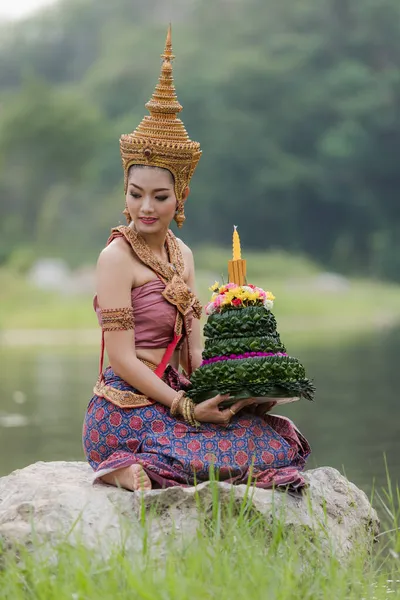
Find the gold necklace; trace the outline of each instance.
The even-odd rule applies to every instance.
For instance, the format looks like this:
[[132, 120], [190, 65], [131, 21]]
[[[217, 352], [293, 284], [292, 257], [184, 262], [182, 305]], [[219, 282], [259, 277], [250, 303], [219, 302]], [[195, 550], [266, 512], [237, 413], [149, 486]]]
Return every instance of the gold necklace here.
[[140, 234], [128, 226], [121, 226], [112, 229], [112, 233], [117, 232], [122, 233], [131, 246], [140, 261], [157, 273], [165, 282], [170, 282], [175, 275], [182, 277], [184, 270], [184, 260], [177, 240], [172, 232], [168, 230], [165, 242], [170, 263], [157, 257]]

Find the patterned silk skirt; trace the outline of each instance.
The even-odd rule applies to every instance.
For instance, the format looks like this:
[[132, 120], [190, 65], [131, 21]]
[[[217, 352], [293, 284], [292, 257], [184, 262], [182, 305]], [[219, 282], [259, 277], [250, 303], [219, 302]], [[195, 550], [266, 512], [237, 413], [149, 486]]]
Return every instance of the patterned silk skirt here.
[[[171, 417], [169, 409], [160, 403], [133, 409], [120, 408], [105, 399], [96, 395], [90, 401], [86, 414], [83, 429], [83, 445], [87, 459], [95, 472], [95, 480], [115, 470], [135, 464], [140, 464], [151, 480], [153, 488], [192, 485], [209, 479], [211, 468], [218, 480], [236, 484], [251, 482], [261, 488], [281, 487], [295, 489], [301, 488], [306, 484], [301, 473], [310, 452], [309, 444], [288, 418], [268, 414], [264, 418], [242, 411], [232, 419], [228, 426], [203, 423], [198, 428], [190, 426], [179, 418]], [[118, 376], [108, 367], [104, 373], [106, 384], [118, 389], [138, 392]], [[183, 380], [175, 369], [168, 367], [163, 379], [176, 390], [184, 388]]]

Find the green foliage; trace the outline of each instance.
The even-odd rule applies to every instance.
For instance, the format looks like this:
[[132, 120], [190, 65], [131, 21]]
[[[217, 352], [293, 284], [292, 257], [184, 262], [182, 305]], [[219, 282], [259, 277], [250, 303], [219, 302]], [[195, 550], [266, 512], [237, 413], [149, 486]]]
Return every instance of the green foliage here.
[[240, 310], [229, 310], [219, 313], [215, 313], [209, 316], [204, 327], [204, 334], [207, 338], [218, 339], [232, 338], [233, 334], [238, 337], [246, 337], [257, 332], [258, 336], [276, 334], [276, 320], [274, 314], [262, 307], [248, 307]]
[[225, 360], [204, 365], [195, 370], [190, 379], [191, 385], [187, 392], [196, 403], [220, 394], [230, 394], [234, 397], [225, 403], [226, 405], [231, 404], [238, 398], [259, 397], [303, 397], [309, 400], [313, 399], [315, 388], [312, 382], [305, 378], [304, 368], [295, 357], [274, 356], [265, 358], [257, 357], [243, 359]]
[[209, 385], [214, 383], [223, 382], [235, 384], [238, 379], [242, 379], [253, 383], [262, 383], [266, 378], [275, 379], [278, 381], [292, 380], [304, 378], [304, 368], [294, 357], [261, 357], [247, 358], [239, 360], [227, 360], [205, 365], [199, 369], [196, 370], [192, 377], [192, 383], [198, 382], [201, 385]]
[[[19, 245], [10, 255], [8, 261], [8, 267], [11, 272], [14, 272], [19, 274], [24, 275], [30, 270], [34, 263], [37, 257], [35, 251], [31, 246], [23, 245]], [[0, 281], [3, 279], [0, 273]]]
[[260, 336], [255, 331], [253, 337], [234, 337], [234, 333], [231, 338], [215, 339], [206, 339], [205, 346], [203, 353], [203, 358], [206, 359], [216, 356], [235, 354], [241, 354], [247, 352], [285, 352], [286, 350], [281, 342], [277, 333], [264, 336]]
[[0, 183], [3, 187], [4, 201], [0, 206], [1, 233], [0, 256], [10, 257], [20, 245], [34, 245], [38, 253], [57, 252], [57, 247], [63, 237], [64, 223], [79, 221], [80, 208], [78, 204], [80, 198], [72, 192], [79, 183], [86, 180], [85, 165], [89, 163], [100, 138], [98, 131], [99, 116], [96, 110], [89, 106], [85, 107], [82, 97], [73, 91], [58, 90], [37, 79], [29, 78], [22, 86], [19, 92], [6, 96], [0, 122], [0, 153], [2, 168]]

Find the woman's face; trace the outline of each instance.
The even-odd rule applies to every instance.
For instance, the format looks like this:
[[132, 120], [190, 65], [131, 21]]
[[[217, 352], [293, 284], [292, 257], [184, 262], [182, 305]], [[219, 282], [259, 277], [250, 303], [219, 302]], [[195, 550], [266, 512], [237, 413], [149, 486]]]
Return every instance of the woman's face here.
[[174, 181], [170, 172], [164, 169], [151, 167], [144, 167], [136, 168], [132, 166], [129, 172], [128, 185], [126, 199], [129, 212], [137, 231], [144, 234], [152, 234], [162, 232], [167, 230], [175, 214], [177, 203], [174, 188]]

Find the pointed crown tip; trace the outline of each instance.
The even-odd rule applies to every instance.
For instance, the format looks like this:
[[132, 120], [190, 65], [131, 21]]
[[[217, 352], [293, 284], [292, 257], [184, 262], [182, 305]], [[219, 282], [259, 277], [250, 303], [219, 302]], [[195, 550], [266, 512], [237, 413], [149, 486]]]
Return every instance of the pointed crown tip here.
[[172, 29], [171, 24], [169, 24], [167, 32], [166, 41], [166, 50], [169, 49], [171, 49], [172, 43]]
[[167, 32], [167, 34], [164, 52], [161, 56], [164, 60], [172, 60], [176, 57], [172, 54], [172, 37], [171, 33], [172, 29], [171, 24], [169, 24]]

